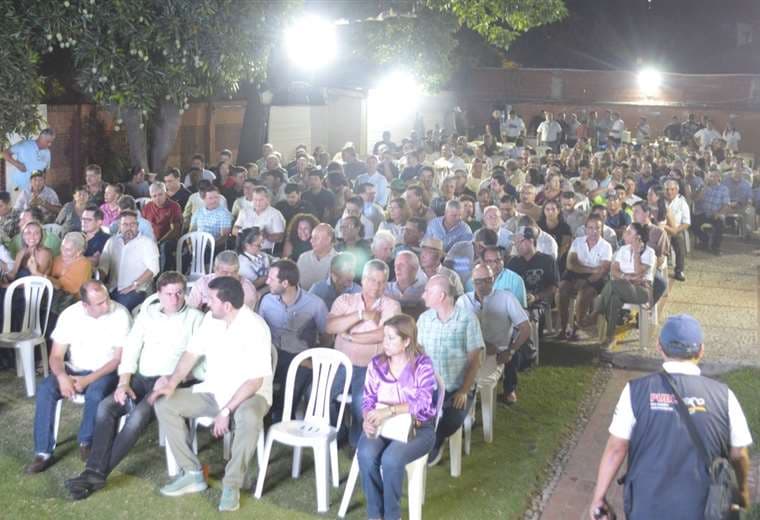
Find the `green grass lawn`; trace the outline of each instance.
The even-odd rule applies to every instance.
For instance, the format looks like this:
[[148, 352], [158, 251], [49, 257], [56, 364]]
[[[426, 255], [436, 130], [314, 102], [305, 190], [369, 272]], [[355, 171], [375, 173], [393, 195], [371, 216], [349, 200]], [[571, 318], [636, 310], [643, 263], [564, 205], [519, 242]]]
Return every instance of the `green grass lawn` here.
[[[442, 464], [428, 471], [427, 492], [424, 514], [426, 518], [465, 518], [473, 514], [479, 519], [508, 519], [521, 517], [533, 492], [542, 487], [547, 465], [575, 420], [578, 404], [590, 387], [595, 368], [590, 364], [591, 352], [587, 349], [554, 348], [548, 346], [542, 349], [542, 365], [521, 376], [518, 404], [508, 409], [499, 406], [495, 419], [495, 438], [493, 444], [484, 444], [480, 426], [473, 431], [472, 455], [464, 457], [462, 476], [457, 479], [450, 477], [447, 452]], [[1, 372], [0, 378], [0, 474], [1, 518], [165, 518], [207, 518], [215, 512], [220, 493], [220, 476], [222, 472], [221, 442], [215, 441], [205, 432], [200, 435], [201, 461], [211, 464], [211, 488], [204, 493], [178, 498], [163, 498], [157, 492], [158, 487], [167, 482], [164, 453], [157, 443], [156, 425], [152, 425], [128, 457], [110, 478], [107, 488], [82, 502], [69, 502], [63, 481], [81, 471], [83, 465], [78, 459], [76, 436], [80, 412], [77, 406], [67, 403], [64, 407], [56, 464], [42, 475], [24, 476], [21, 469], [32, 457], [32, 431], [34, 401], [24, 397], [22, 381], [9, 372]], [[290, 451], [276, 450], [270, 463], [263, 499], [257, 502], [249, 493], [244, 493], [238, 515], [272, 519], [316, 518], [316, 500], [310, 455], [305, 456], [300, 480], [290, 480]], [[349, 512], [349, 518], [365, 518], [362, 494], [358, 485]], [[336, 516], [343, 489], [342, 481], [341, 488], [333, 489], [329, 517]], [[350, 461], [341, 450], [341, 478], [345, 480]]]

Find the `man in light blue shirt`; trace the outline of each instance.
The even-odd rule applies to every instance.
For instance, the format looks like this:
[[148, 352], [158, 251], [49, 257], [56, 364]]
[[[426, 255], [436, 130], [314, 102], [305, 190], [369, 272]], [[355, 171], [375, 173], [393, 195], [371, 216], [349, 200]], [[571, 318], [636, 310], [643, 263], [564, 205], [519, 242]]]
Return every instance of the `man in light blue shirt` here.
[[472, 240], [473, 236], [472, 230], [466, 223], [462, 221], [461, 214], [462, 212], [459, 200], [449, 200], [446, 205], [444, 216], [435, 218], [431, 220], [428, 226], [425, 238], [435, 238], [443, 241], [444, 251], [447, 253], [456, 242]]
[[[527, 308], [527, 299], [525, 286], [523, 278], [513, 271], [504, 267], [503, 253], [500, 248], [492, 246], [487, 246], [484, 250], [482, 256], [483, 263], [491, 269], [495, 278], [493, 288], [507, 291], [513, 294], [517, 301], [525, 308]], [[474, 288], [471, 278], [466, 285], [466, 291], [472, 291]]]
[[388, 180], [384, 175], [377, 171], [378, 159], [373, 155], [371, 155], [366, 158], [367, 173], [362, 174], [357, 177], [355, 184], [357, 187], [364, 183], [371, 183], [376, 189], [375, 201], [384, 208], [387, 207], [388, 200], [390, 194]]
[[7, 163], [15, 167], [19, 171], [12, 174], [12, 181], [20, 191], [29, 188], [31, 174], [36, 171], [45, 171], [50, 167], [51, 161], [51, 157], [50, 148], [55, 138], [55, 131], [51, 128], [47, 128], [42, 131], [37, 139], [20, 141], [3, 152], [3, 157]]
[[[137, 221], [140, 234], [148, 237], [155, 241], [155, 236], [152, 224], [146, 219], [145, 219], [137, 209], [135, 199], [129, 195], [124, 195], [119, 198], [118, 204], [121, 211], [130, 210], [137, 212]], [[112, 236], [117, 234], [120, 232], [119, 221], [117, 218], [110, 226], [110, 233]]]
[[361, 286], [354, 282], [354, 278], [356, 267], [356, 258], [350, 253], [341, 253], [334, 256], [331, 261], [330, 268], [330, 272], [327, 278], [316, 283], [312, 286], [309, 292], [318, 297], [323, 301], [329, 310], [337, 297], [343, 294], [355, 294], [361, 292]]

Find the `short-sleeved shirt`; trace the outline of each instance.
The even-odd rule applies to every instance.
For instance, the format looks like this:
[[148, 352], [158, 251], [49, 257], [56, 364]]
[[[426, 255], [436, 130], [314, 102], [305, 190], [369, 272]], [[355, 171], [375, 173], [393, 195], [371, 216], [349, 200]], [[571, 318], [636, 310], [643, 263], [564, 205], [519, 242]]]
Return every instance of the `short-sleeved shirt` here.
[[614, 215], [608, 215], [605, 224], [611, 228], [616, 229], [623, 228], [631, 224], [631, 217], [627, 212], [622, 209], [620, 209], [618, 213]]
[[385, 294], [387, 296], [394, 299], [403, 305], [417, 305], [423, 302], [422, 296], [427, 282], [427, 277], [420, 269], [419, 271], [418, 276], [412, 285], [402, 290], [399, 286], [397, 281], [389, 282], [386, 287]]
[[[210, 294], [209, 283], [218, 276], [214, 272], [200, 277], [194, 284], [186, 301], [191, 307], [198, 308], [208, 304]], [[245, 305], [253, 309], [255, 307], [257, 299], [257, 294], [255, 286], [246, 278], [241, 277], [239, 281], [241, 283], [244, 295], [244, 301]]]
[[750, 184], [746, 179], [742, 178], [737, 182], [730, 176], [723, 180], [723, 185], [728, 186], [731, 201], [742, 205], [752, 201], [752, 189]]
[[556, 286], [559, 278], [558, 275], [557, 262], [550, 256], [540, 252], [536, 252], [531, 259], [526, 261], [523, 257], [519, 256], [513, 257], [508, 264], [508, 268], [522, 277], [527, 291], [533, 294], [541, 292], [553, 285]]
[[87, 241], [86, 248], [83, 255], [86, 257], [91, 257], [97, 254], [102, 252], [104, 247], [110, 236], [109, 234], [102, 231], [103, 230], [98, 230], [93, 236], [92, 238]]
[[593, 247], [589, 249], [588, 242], [586, 237], [580, 237], [573, 240], [569, 253], [575, 253], [580, 263], [586, 267], [595, 268], [600, 266], [602, 262], [610, 262], [612, 259], [612, 246], [604, 239], [598, 240]]
[[146, 204], [142, 211], [144, 217], [151, 223], [156, 241], [164, 236], [170, 231], [173, 224], [175, 230], [181, 230], [183, 221], [182, 212], [180, 205], [169, 198], [163, 207], [159, 207], [155, 202], [151, 201]]
[[191, 337], [188, 352], [205, 358], [205, 380], [192, 388], [194, 393], [209, 393], [213, 395], [219, 407], [224, 407], [241, 386], [248, 380], [262, 378], [264, 382], [255, 395], [261, 395], [271, 406], [272, 400], [272, 382], [273, 376], [271, 354], [271, 337], [269, 328], [263, 319], [246, 306], [242, 306], [229, 326], [224, 320], [214, 319], [211, 312], [207, 313], [196, 333]]
[[[343, 294], [334, 301], [329, 314], [333, 316], [340, 316], [361, 310], [365, 311], [376, 310], [380, 312], [379, 323], [366, 319], [353, 326], [347, 333], [354, 334], [362, 332], [370, 332], [379, 329], [386, 320], [393, 316], [402, 313], [398, 302], [388, 297], [384, 296], [377, 300], [371, 309], [366, 308], [361, 292], [355, 294]], [[375, 344], [361, 344], [352, 342], [338, 334], [335, 340], [335, 348], [348, 356], [354, 366], [366, 367], [373, 357], [382, 352], [382, 341]]]
[[457, 299], [457, 306], [472, 312], [478, 317], [484, 340], [496, 346], [509, 346], [512, 335], [512, 328], [525, 322], [529, 319], [527, 312], [511, 292], [492, 288], [492, 292], [481, 301], [477, 299], [474, 291], [466, 293]]
[[475, 314], [468, 310], [455, 306], [452, 314], [445, 322], [440, 320], [435, 310], [429, 309], [420, 315], [417, 321], [418, 342], [422, 345], [427, 355], [431, 358], [436, 373], [443, 379], [446, 391], [456, 391], [462, 386], [469, 361], [469, 353], [485, 347], [479, 321]]
[[223, 230], [231, 230], [232, 226], [232, 218], [231, 213], [225, 208], [220, 206], [210, 211], [204, 207], [200, 207], [193, 215], [191, 221], [191, 227], [198, 231], [210, 233], [216, 240], [220, 238]]
[[10, 153], [18, 161], [24, 164], [26, 168], [26, 172], [19, 172], [13, 176], [13, 181], [20, 190], [28, 188], [30, 183], [31, 174], [36, 171], [42, 171], [46, 170], [50, 167], [51, 159], [51, 154], [50, 149], [40, 149], [36, 141], [31, 139], [19, 142], [10, 147]]
[[[312, 294], [320, 298], [325, 304], [328, 309], [331, 309], [334, 302], [339, 295], [329, 276], [312, 285], [309, 291]], [[356, 294], [361, 292], [362, 287], [353, 281], [352, 284], [343, 294]]]
[[334, 248], [320, 259], [313, 250], [307, 251], [301, 254], [298, 259], [297, 264], [299, 272], [299, 283], [304, 290], [310, 290], [313, 285], [327, 277], [330, 271], [330, 266], [333, 258], [337, 253]]
[[[29, 208], [34, 197], [30, 188], [28, 188], [23, 190], [16, 201], [14, 208], [18, 213]], [[40, 193], [36, 196], [54, 206], [61, 206], [59, 198], [56, 192], [48, 186], [44, 186]], [[54, 217], [55, 215], [50, 213], [46, 208], [40, 206], [46, 222], [52, 220], [51, 216]]]
[[730, 202], [730, 196], [729, 189], [724, 185], [717, 184], [713, 186], [709, 185], [705, 187], [702, 198], [695, 201], [695, 213], [704, 214], [711, 218], [725, 206], [728, 206]]
[[679, 195], [667, 204], [674, 218], [677, 226], [684, 224], [691, 225], [691, 215], [688, 203], [682, 195]]
[[[125, 244], [121, 233], [109, 239], [104, 248], [99, 259], [99, 268], [109, 275], [109, 289], [123, 289], [129, 286], [148, 269], [156, 276], [159, 272], [159, 252], [156, 243], [147, 237], [140, 234]], [[152, 281], [148, 280], [136, 290], [146, 291], [151, 287]]]
[[428, 225], [425, 237], [440, 239], [443, 243], [444, 249], [447, 253], [455, 243], [462, 241], [468, 241], [473, 239], [473, 234], [470, 227], [463, 221], [458, 222], [453, 228], [446, 229], [444, 225], [444, 217], [437, 217], [431, 221]]
[[57, 343], [68, 346], [69, 358], [68, 365], [75, 371], [96, 371], [113, 359], [116, 350], [124, 347], [126, 343], [131, 324], [131, 317], [127, 310], [118, 303], [111, 301], [109, 305], [109, 312], [95, 319], [87, 313], [82, 303], [78, 302], [68, 307], [61, 313], [51, 337]]
[[[630, 245], [623, 245], [615, 254], [614, 261], [618, 263], [621, 272], [625, 274], [633, 274], [635, 271], [633, 256], [633, 250]], [[656, 268], [656, 256], [654, 250], [647, 245], [644, 252], [641, 256], [641, 262], [649, 267], [645, 276], [648, 281], [652, 282], [654, 277], [654, 272]]]
[[322, 222], [328, 222], [330, 213], [334, 208], [336, 204], [336, 196], [330, 191], [322, 188], [319, 192], [315, 193], [311, 190], [307, 191], [302, 194], [302, 199], [311, 203], [315, 209], [318, 217]]
[[299, 288], [294, 304], [288, 305], [283, 301], [281, 296], [270, 293], [263, 297], [258, 312], [270, 328], [273, 343], [278, 349], [293, 354], [297, 354], [307, 349], [318, 345], [318, 335], [325, 332], [326, 322], [328, 310], [323, 301], [318, 297]]
[[[621, 439], [630, 440], [636, 423], [636, 418], [634, 414], [630, 393], [630, 384], [626, 384], [621, 394], [615, 409], [612, 421], [609, 428], [609, 433]], [[729, 388], [728, 393], [728, 410], [730, 430], [730, 446], [734, 448], [741, 448], [750, 446], [753, 442], [746, 418], [734, 393]], [[671, 362], [662, 363], [663, 369], [667, 372], [673, 374], [700, 375], [701, 371], [697, 365], [689, 362]]]
[[[257, 213], [253, 208], [246, 208], [242, 209], [234, 225], [242, 229], [247, 229], [253, 227], [257, 227], [270, 234], [275, 234], [284, 233], [285, 229], [285, 220], [281, 212], [272, 206], [268, 206], [263, 212]], [[270, 249], [274, 247], [275, 243], [266, 239], [261, 242], [264, 249]]]
[[191, 195], [191, 193], [188, 189], [181, 185], [179, 190], [172, 195], [168, 196], [175, 202], [178, 203], [183, 211]]

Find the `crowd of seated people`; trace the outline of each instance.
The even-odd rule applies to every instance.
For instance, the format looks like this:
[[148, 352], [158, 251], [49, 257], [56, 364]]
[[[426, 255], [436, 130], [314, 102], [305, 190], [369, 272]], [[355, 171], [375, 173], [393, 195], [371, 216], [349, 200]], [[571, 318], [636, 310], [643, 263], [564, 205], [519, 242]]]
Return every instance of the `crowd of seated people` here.
[[[470, 409], [483, 356], [492, 355], [505, 369], [504, 390], [497, 400], [508, 407], [517, 404], [517, 373], [531, 363], [531, 322], [541, 333], [553, 308], [559, 309], [558, 339], [573, 342], [592, 333], [599, 316], [606, 324], [603, 345], [612, 344], [626, 304], [655, 305], [666, 295], [669, 279], [685, 282], [688, 245], [718, 254], [726, 221], [734, 221], [745, 237], [754, 232], [755, 173], [709, 124], [671, 124], [661, 139], [640, 122], [634, 143], [626, 142], [625, 122], [616, 114], [589, 114], [588, 119], [547, 113], [537, 132], [538, 146], [528, 146], [521, 118], [512, 111], [497, 136], [489, 123], [481, 142], [433, 131], [394, 143], [388, 132], [365, 158], [350, 144], [333, 159], [323, 150], [299, 147], [291, 164], [269, 143], [259, 162], [236, 166], [226, 149], [215, 168], [207, 170], [204, 156], [194, 155], [186, 172], [173, 167], [148, 182], [143, 168], [133, 168], [124, 183], [106, 183], [99, 165], [88, 165], [71, 201], [64, 205], [39, 171], [12, 205], [10, 194], [0, 192], [0, 268], [4, 284], [30, 276], [49, 277], [55, 288], [50, 374], [40, 385], [36, 399], [34, 458], [26, 472], [39, 473], [55, 462], [54, 416], [57, 400], [83, 394], [85, 403], [78, 439], [85, 470], [65, 483], [73, 499], [83, 499], [100, 489], [155, 415], [183, 472], [160, 491], [166, 497], [201, 491], [207, 487], [197, 456], [188, 444], [186, 417], [211, 416], [216, 437], [235, 429], [219, 510], [234, 510], [264, 417], [281, 420], [286, 371], [298, 353], [321, 345], [344, 353], [352, 365], [349, 445], [357, 450], [370, 518], [398, 517], [404, 464], [429, 452], [429, 464], [440, 462], [443, 442], [461, 427]], [[175, 254], [179, 237], [194, 230], [210, 234], [216, 246], [212, 272], [189, 283]], [[412, 415], [418, 435], [406, 448], [376, 437], [383, 420], [404, 412]], [[311, 381], [311, 370], [298, 368], [294, 398], [303, 398]], [[336, 396], [346, 373], [339, 373], [332, 391]], [[436, 418], [435, 397], [443, 398], [442, 414]], [[278, 362], [272, 367], [270, 344], [278, 350]], [[126, 427], [117, 429], [118, 419], [127, 413]], [[60, 233], [44, 225], [62, 225]]]

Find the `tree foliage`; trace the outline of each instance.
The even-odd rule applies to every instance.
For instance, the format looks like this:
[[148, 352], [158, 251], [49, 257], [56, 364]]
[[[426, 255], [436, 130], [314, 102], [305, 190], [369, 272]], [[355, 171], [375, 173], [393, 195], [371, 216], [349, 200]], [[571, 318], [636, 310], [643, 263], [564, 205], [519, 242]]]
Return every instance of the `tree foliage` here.
[[14, 8], [12, 0], [0, 0], [0, 10], [3, 14], [3, 21], [0, 25], [0, 77], [0, 149], [7, 144], [7, 134], [15, 132], [26, 136], [34, 133], [38, 130], [40, 121], [37, 108], [43, 94], [43, 83], [36, 66], [39, 58], [30, 45], [30, 31]]

